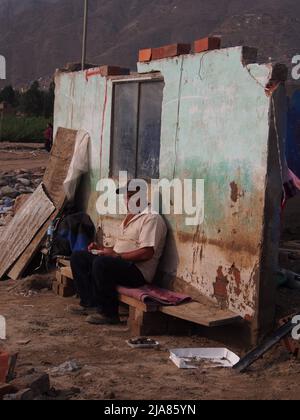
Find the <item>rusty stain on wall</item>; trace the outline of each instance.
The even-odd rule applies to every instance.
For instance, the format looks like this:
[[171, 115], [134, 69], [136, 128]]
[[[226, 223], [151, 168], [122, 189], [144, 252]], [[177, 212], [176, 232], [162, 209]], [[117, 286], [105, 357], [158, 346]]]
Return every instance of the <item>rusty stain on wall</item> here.
[[234, 283], [235, 281], [236, 286], [234, 290], [235, 294], [238, 296], [240, 296], [242, 292], [241, 287], [241, 274], [240, 270], [237, 269], [234, 264], [233, 264], [229, 271], [229, 274], [233, 277]]
[[239, 195], [238, 191], [238, 187], [236, 183], [235, 182], [231, 182], [230, 184], [231, 190], [231, 199], [235, 204], [238, 200]]
[[218, 302], [222, 308], [226, 308], [228, 305], [228, 298], [227, 287], [229, 283], [228, 278], [223, 273], [223, 267], [221, 266], [219, 267], [218, 267], [216, 280], [214, 284], [214, 294]]

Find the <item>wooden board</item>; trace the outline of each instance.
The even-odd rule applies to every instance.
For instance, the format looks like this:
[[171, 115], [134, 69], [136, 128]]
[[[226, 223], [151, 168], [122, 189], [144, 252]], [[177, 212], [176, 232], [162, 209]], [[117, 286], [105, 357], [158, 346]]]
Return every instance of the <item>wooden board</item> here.
[[59, 128], [55, 140], [51, 153], [50, 158], [43, 180], [47, 192], [57, 209], [61, 206], [65, 199], [63, 184], [68, 174], [69, 169], [74, 153], [77, 131], [63, 128]]
[[58, 266], [61, 267], [70, 267], [70, 260], [68, 259], [58, 258], [57, 261]]
[[[196, 302], [191, 302], [176, 306], [161, 306], [157, 304], [147, 304], [122, 294], [119, 294], [119, 301], [128, 305], [133, 308], [135, 308], [147, 313], [152, 312], [160, 312], [177, 318], [195, 323], [202, 326], [211, 327], [226, 325], [242, 320], [240, 316], [228, 310], [222, 310], [208, 301], [204, 303]], [[60, 269], [61, 275], [69, 278], [73, 278], [71, 267], [61, 267]]]
[[188, 321], [204, 326], [209, 327], [213, 327], [225, 325], [233, 323], [241, 320], [241, 317], [228, 310], [224, 310], [220, 309], [212, 304], [202, 304], [198, 302], [192, 302], [184, 304], [178, 306], [172, 307], [168, 306], [160, 307], [160, 312]]
[[129, 297], [125, 295], [119, 294], [119, 301], [125, 304], [140, 310], [144, 312], [156, 312], [158, 311], [160, 307], [159, 305], [154, 303], [148, 304], [146, 304], [136, 299]]
[[63, 128], [59, 128], [55, 140], [51, 153], [50, 158], [43, 180], [47, 193], [53, 202], [56, 208], [56, 211], [53, 217], [48, 219], [17, 261], [16, 262], [8, 274], [10, 278], [15, 280], [21, 277], [28, 266], [39, 249], [45, 237], [49, 224], [59, 215], [63, 208], [66, 200], [63, 185], [64, 180], [67, 176], [71, 161], [74, 153], [77, 131]]
[[68, 278], [73, 279], [73, 275], [72, 270], [70, 266], [66, 266], [68, 267], [61, 267], [60, 269], [61, 275], [62, 275]]
[[4, 232], [0, 239], [0, 247], [1, 251], [0, 258], [0, 279], [5, 274], [27, 247], [40, 229], [55, 210], [55, 208], [52, 202], [47, 196], [44, 191], [43, 185], [40, 185], [28, 200], [23, 205], [12, 220]]
[[37, 251], [40, 247], [46, 235], [49, 224], [50, 225], [51, 221], [58, 217], [59, 211], [55, 211], [52, 215], [41, 228], [23, 253], [14, 264], [10, 271], [8, 273], [9, 278], [13, 280], [17, 280], [22, 277], [23, 274], [32, 260], [35, 255]]

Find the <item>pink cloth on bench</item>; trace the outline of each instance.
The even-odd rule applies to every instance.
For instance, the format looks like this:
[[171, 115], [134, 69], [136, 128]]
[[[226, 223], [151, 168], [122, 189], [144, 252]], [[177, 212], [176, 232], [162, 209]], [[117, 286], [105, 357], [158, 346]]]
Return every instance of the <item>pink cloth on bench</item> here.
[[156, 286], [152, 285], [146, 285], [139, 288], [127, 288], [119, 286], [118, 291], [119, 293], [124, 295], [135, 299], [140, 301], [144, 303], [155, 303], [167, 306], [175, 306], [184, 303], [189, 302], [193, 299], [191, 297], [183, 294], [160, 288]]

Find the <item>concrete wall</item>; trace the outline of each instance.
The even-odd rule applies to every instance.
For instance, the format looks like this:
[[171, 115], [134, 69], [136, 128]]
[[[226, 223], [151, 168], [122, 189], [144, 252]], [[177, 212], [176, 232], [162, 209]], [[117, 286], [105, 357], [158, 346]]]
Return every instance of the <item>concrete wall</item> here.
[[[280, 98], [274, 103], [274, 97], [266, 94], [265, 87], [272, 78], [272, 69], [270, 65], [247, 64], [253, 56], [252, 50], [238, 47], [155, 61], [137, 66], [141, 77], [153, 77], [153, 72], [160, 72], [165, 82], [162, 118], [160, 172], [160, 178], [200, 178], [205, 180], [205, 223], [196, 227], [186, 227], [183, 216], [171, 216], [166, 218], [170, 228], [169, 241], [162, 266], [165, 281], [173, 282], [174, 287], [189, 290], [195, 297], [199, 292], [224, 307], [228, 307], [252, 323], [257, 331], [259, 315], [264, 306], [259, 297], [266, 288], [272, 297], [275, 286], [270, 280], [277, 261], [278, 236], [279, 208], [281, 187], [278, 161], [267, 159], [280, 140], [280, 130], [272, 130], [271, 111], [284, 96], [284, 92], [280, 88], [275, 94]], [[96, 222], [97, 217], [95, 206], [97, 195], [95, 188], [100, 175], [105, 178], [109, 175], [110, 139], [112, 99], [112, 86], [117, 78], [87, 77], [85, 72], [72, 73], [57, 73], [56, 80], [55, 131], [59, 126], [75, 129], [86, 129], [91, 135], [91, 169], [85, 190], [89, 192], [87, 209]], [[104, 230], [114, 232], [120, 220], [110, 217], [99, 221]], [[267, 327], [271, 325], [275, 304], [260, 321]], [[276, 184], [267, 184], [267, 174]], [[270, 187], [272, 194], [267, 194]], [[264, 255], [264, 249], [269, 251]]]

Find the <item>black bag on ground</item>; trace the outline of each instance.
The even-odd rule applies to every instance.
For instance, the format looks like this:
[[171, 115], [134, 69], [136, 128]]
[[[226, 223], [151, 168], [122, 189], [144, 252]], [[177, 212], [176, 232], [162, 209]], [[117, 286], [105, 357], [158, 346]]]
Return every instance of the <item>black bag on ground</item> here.
[[70, 257], [73, 252], [87, 250], [88, 245], [95, 240], [96, 230], [91, 218], [85, 213], [81, 212], [64, 217], [59, 224], [53, 235], [53, 241], [51, 254], [52, 258], [60, 256]]

